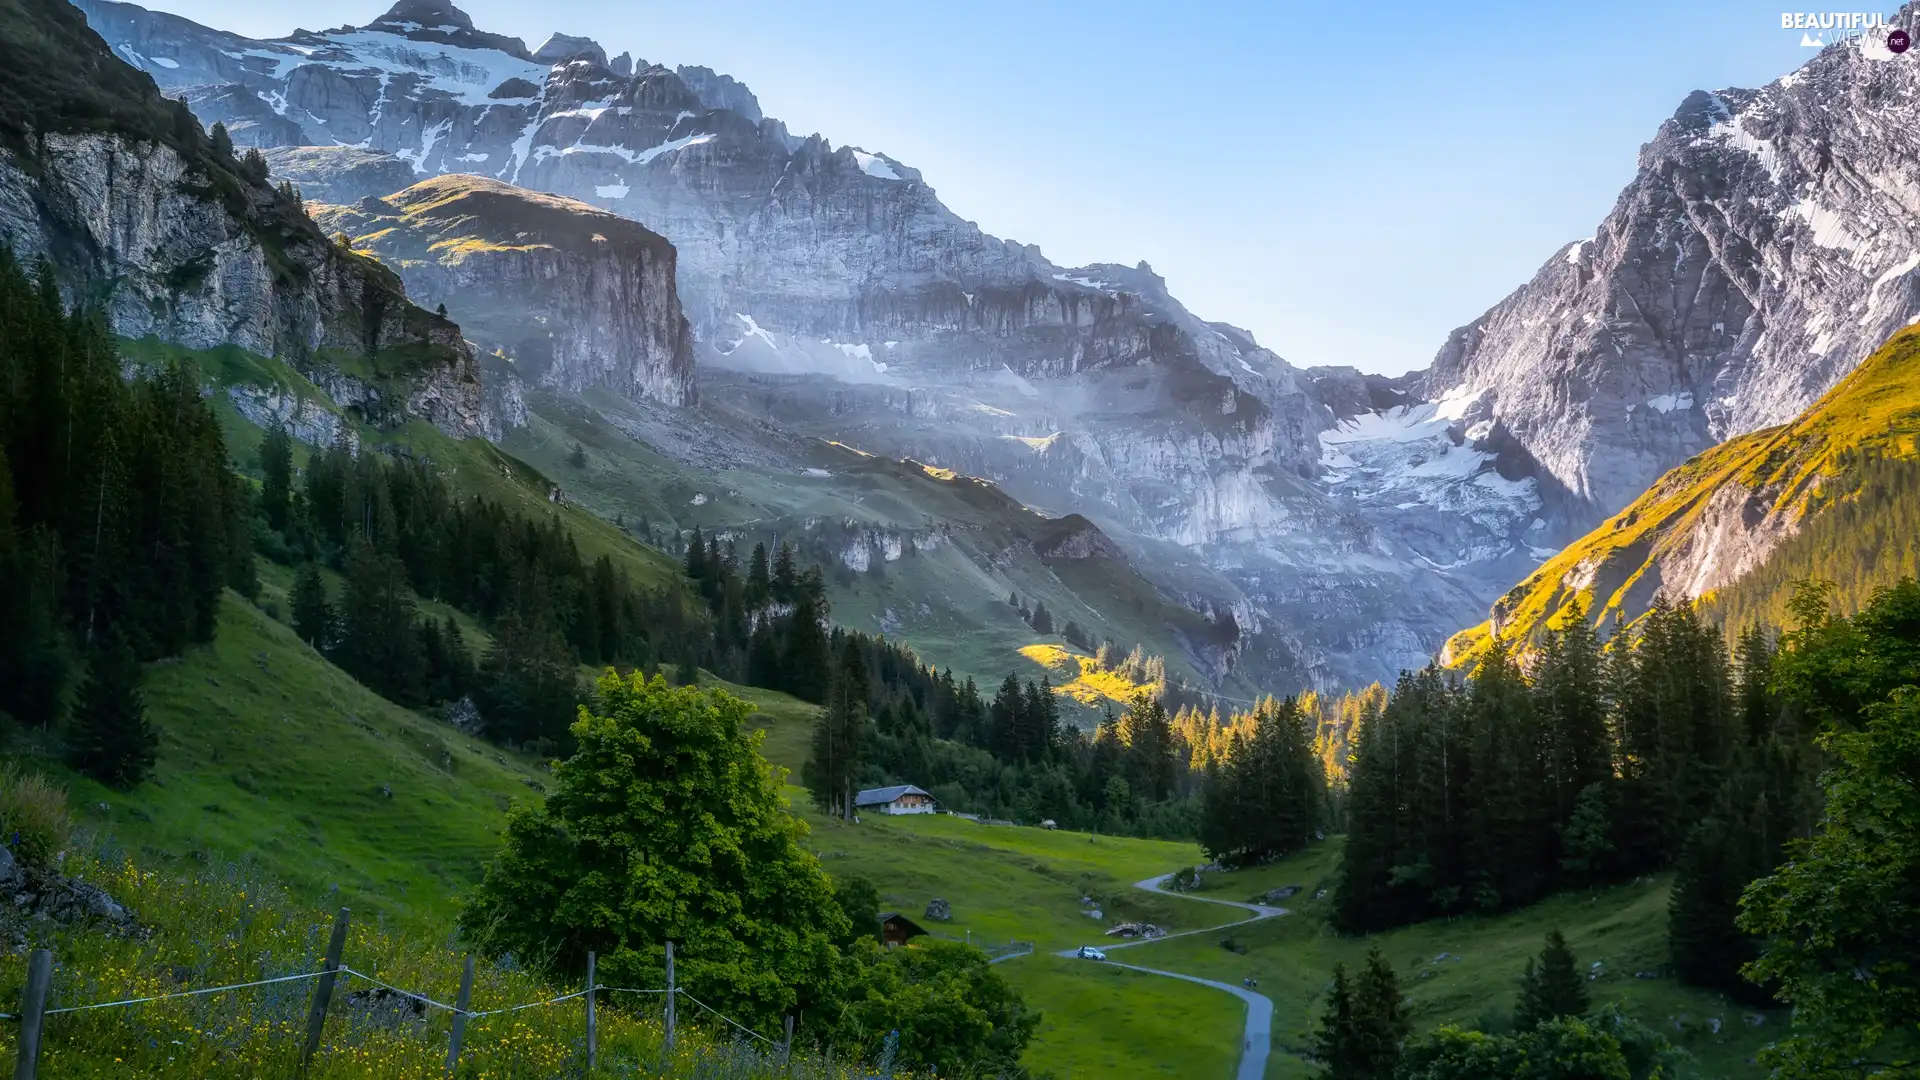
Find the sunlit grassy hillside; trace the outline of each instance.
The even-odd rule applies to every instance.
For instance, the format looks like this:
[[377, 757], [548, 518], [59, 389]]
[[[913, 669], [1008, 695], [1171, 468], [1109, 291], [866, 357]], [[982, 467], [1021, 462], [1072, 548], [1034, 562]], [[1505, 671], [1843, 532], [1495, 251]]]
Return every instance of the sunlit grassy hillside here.
[[[1693, 598], [1724, 581], [1734, 581], [1763, 562], [1779, 541], [1859, 491], [1859, 467], [1872, 459], [1910, 459], [1920, 453], [1920, 329], [1901, 331], [1794, 422], [1742, 436], [1705, 451], [1667, 473], [1634, 503], [1548, 561], [1496, 603], [1491, 620], [1457, 634], [1446, 646], [1445, 659], [1460, 664], [1478, 655], [1495, 631], [1508, 641], [1528, 640], [1579, 604], [1596, 623], [1638, 618], [1662, 589]], [[1861, 547], [1858, 535], [1839, 539], [1866, 566], [1902, 566], [1900, 555]], [[1770, 579], [1769, 590], [1784, 594], [1790, 582]], [[1762, 611], [1770, 605], [1755, 597], [1745, 607]]]

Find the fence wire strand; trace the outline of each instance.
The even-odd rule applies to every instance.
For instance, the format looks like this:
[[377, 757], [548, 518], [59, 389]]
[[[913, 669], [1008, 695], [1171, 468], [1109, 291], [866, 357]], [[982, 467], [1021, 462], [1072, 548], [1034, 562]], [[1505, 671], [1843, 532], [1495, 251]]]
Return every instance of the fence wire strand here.
[[551, 1005], [585, 996], [592, 991], [585, 989], [545, 1000], [498, 1009], [476, 1012], [466, 1012], [468, 1019], [477, 1019]]
[[[429, 1006], [460, 1014], [461, 1009], [435, 1000], [429, 997], [394, 986], [379, 979], [343, 965], [338, 970], [339, 974], [358, 978]], [[468, 1012], [469, 1018], [475, 1014]]]
[[[739, 1031], [770, 1046], [780, 1046], [777, 1042], [741, 1024], [696, 998], [684, 989], [638, 988], [612, 986], [601, 984], [544, 1000], [492, 1010], [465, 1010], [399, 987], [345, 965], [330, 971], [323, 970], [205, 988], [91, 1004], [46, 1009], [43, 1014], [48, 1016], [108, 1008], [121, 1007], [313, 979], [330, 974], [359, 979], [423, 1004], [474, 1020], [557, 1004], [598, 992], [636, 994], [676, 994]], [[0, 1020], [20, 1020], [18, 1014], [0, 1013]]]
[[780, 1045], [774, 1041], [740, 1024], [700, 1001], [684, 990], [677, 990], [676, 993], [737, 1029], [772, 1046]]
[[[45, 1010], [43, 1015], [53, 1015], [98, 1009], [133, 1005], [178, 998], [204, 995], [234, 990], [316, 978], [327, 973], [320, 971], [285, 976], [251, 982], [240, 983], [115, 1001], [50, 1009]], [[1, 1014], [8, 1019], [18, 1019], [17, 1016]]]

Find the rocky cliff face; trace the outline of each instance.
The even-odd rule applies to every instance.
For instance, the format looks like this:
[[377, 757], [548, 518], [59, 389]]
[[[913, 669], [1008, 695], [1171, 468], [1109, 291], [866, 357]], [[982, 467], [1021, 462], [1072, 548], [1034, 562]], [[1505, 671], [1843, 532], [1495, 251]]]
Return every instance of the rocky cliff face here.
[[[267, 243], [237, 220], [226, 205], [197, 192], [203, 181], [173, 148], [106, 135], [47, 135], [30, 163], [14, 152], [0, 151], [0, 238], [24, 258], [48, 257], [59, 270], [63, 285], [75, 299], [99, 304], [113, 332], [128, 337], [152, 336], [199, 349], [231, 344], [286, 360], [375, 420], [420, 417], [456, 435], [499, 436], [499, 423], [482, 404], [474, 358], [455, 324], [414, 307], [383, 268], [334, 250], [318, 236], [276, 235]], [[273, 192], [263, 188], [246, 192], [258, 211], [271, 209]]]
[[[1724, 439], [1794, 417], [1920, 310], [1920, 66], [1869, 38], [1830, 46], [1798, 71], [1759, 90], [1696, 91], [1641, 151], [1639, 173], [1593, 235], [1563, 248], [1524, 286], [1451, 337], [1421, 382], [1426, 395], [1469, 398], [1539, 465], [1550, 498], [1570, 526], [1584, 526], [1624, 505], [1679, 460]], [[1913, 30], [1911, 6], [1892, 21]]]
[[[530, 53], [520, 41], [487, 34], [440, 0], [406, 0], [373, 24], [257, 42], [106, 0], [80, 4], [121, 55], [246, 141], [279, 146], [350, 146], [392, 157], [330, 176], [329, 199], [392, 195], [398, 160], [416, 177], [466, 172], [567, 197], [642, 223], [676, 245], [679, 290], [714, 394], [757, 421], [992, 478], [1033, 507], [1090, 517], [1173, 597], [1209, 615], [1229, 613], [1248, 643], [1276, 634], [1323, 684], [1383, 676], [1420, 661], [1507, 585], [1686, 456], [1730, 436], [1791, 417], [1920, 310], [1919, 70], [1873, 43], [1831, 46], [1798, 73], [1761, 90], [1693, 94], [1641, 153], [1639, 174], [1594, 236], [1558, 251], [1529, 283], [1448, 340], [1429, 371], [1393, 382], [1333, 369], [1300, 373], [1236, 328], [1195, 318], [1145, 264], [1059, 268], [1034, 248], [991, 236], [949, 211], [918, 172], [888, 155], [790, 134], [738, 81], [703, 68], [668, 69], [562, 34]], [[557, 386], [619, 384], [606, 361], [551, 361]], [[406, 274], [451, 275], [439, 254]], [[466, 285], [443, 275], [451, 308]]]
[[[26, 259], [46, 258], [73, 300], [97, 306], [116, 333], [132, 337], [151, 335], [199, 349], [228, 344], [288, 360], [375, 419], [424, 418], [458, 435], [498, 433], [481, 400], [474, 359], [455, 325], [409, 304], [397, 278], [376, 263], [335, 249], [291, 201], [212, 148], [189, 115], [164, 101], [151, 82], [113, 57], [70, 6], [50, 0], [9, 0], [0, 16], [6, 25], [4, 95], [9, 104], [0, 135], [0, 239]], [[33, 40], [32, 64], [15, 51], [15, 33]]]
[[[1344, 443], [1358, 465], [1330, 486], [1324, 434], [1357, 414], [1322, 397], [1326, 377], [1306, 377], [1238, 329], [1194, 317], [1146, 264], [1059, 267], [1028, 245], [992, 237], [948, 210], [918, 172], [888, 155], [791, 134], [736, 80], [701, 67], [668, 68], [616, 56], [588, 39], [557, 35], [537, 51], [481, 33], [458, 11], [408, 0], [371, 25], [259, 42], [176, 23], [109, 0], [83, 0], [82, 9], [159, 82], [186, 95], [203, 121], [225, 120], [240, 139], [282, 145], [347, 146], [392, 155], [419, 176], [465, 172], [568, 197], [643, 223], [677, 247], [679, 287], [708, 375], [704, 392], [793, 431], [988, 477], [1048, 514], [1086, 513], [1170, 596], [1210, 618], [1228, 616], [1248, 644], [1229, 654], [1255, 665], [1267, 654], [1325, 684], [1381, 677], [1420, 661], [1510, 579], [1538, 498], [1520, 472], [1489, 487], [1499, 434], [1449, 420], [1366, 458], [1358, 438]], [[327, 177], [327, 198], [348, 204], [393, 193], [391, 170], [362, 166]], [[1444, 496], [1372, 479], [1382, 463], [1414, 470], [1455, 447]], [[435, 297], [446, 259], [401, 269]], [[447, 304], [471, 327], [479, 317], [452, 289]], [[726, 451], [751, 462], [753, 448]]]
[[635, 222], [573, 202], [478, 177], [452, 175], [428, 179], [382, 199], [368, 198], [350, 207], [314, 206], [311, 211], [326, 233], [344, 233], [398, 272], [422, 304], [444, 303], [481, 348], [501, 355], [524, 381], [577, 393], [593, 386], [673, 405], [689, 404], [694, 398], [693, 336], [678, 303], [673, 246]]

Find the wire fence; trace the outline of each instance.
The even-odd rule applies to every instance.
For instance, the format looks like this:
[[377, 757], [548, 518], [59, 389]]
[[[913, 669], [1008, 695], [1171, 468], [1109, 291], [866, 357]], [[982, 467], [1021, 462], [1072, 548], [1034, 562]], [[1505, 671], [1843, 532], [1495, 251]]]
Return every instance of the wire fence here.
[[715, 1009], [677, 985], [674, 972], [674, 945], [666, 943], [667, 987], [640, 988], [609, 985], [593, 979], [594, 955], [588, 954], [588, 984], [581, 989], [532, 1002], [482, 1010], [467, 1007], [475, 969], [469, 956], [458, 1004], [450, 1004], [391, 983], [344, 964], [341, 957], [349, 912], [343, 908], [337, 915], [325, 965], [322, 969], [255, 980], [109, 1001], [48, 1008], [52, 979], [52, 957], [46, 948], [31, 953], [19, 1013], [0, 1013], [0, 1019], [19, 1023], [15, 1080], [36, 1080], [39, 1053], [47, 1018], [96, 1010], [133, 1007], [176, 999], [191, 998], [294, 982], [317, 981], [309, 1013], [306, 1049], [301, 1060], [303, 1069], [319, 1048], [322, 1030], [338, 979], [356, 979], [418, 1003], [425, 1008], [441, 1010], [456, 1018], [445, 1068], [450, 1077], [457, 1066], [465, 1024], [473, 1021], [586, 999], [586, 1052], [590, 1064], [596, 1055], [594, 1002], [599, 995], [661, 995], [665, 1000], [665, 1047], [670, 1054], [676, 1040], [676, 1000], [683, 999], [737, 1031], [774, 1049], [784, 1065], [791, 1055], [793, 1023], [789, 1016], [784, 1040], [774, 1040]]

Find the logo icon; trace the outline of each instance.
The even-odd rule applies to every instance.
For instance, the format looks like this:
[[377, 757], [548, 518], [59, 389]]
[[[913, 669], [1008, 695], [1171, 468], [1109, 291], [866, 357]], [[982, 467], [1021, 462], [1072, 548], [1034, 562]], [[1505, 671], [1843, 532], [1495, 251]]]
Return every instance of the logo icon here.
[[1887, 47], [1892, 53], [1899, 54], [1906, 52], [1911, 45], [1911, 39], [1907, 31], [1900, 29], [1895, 29], [1888, 34], [1886, 40]]

